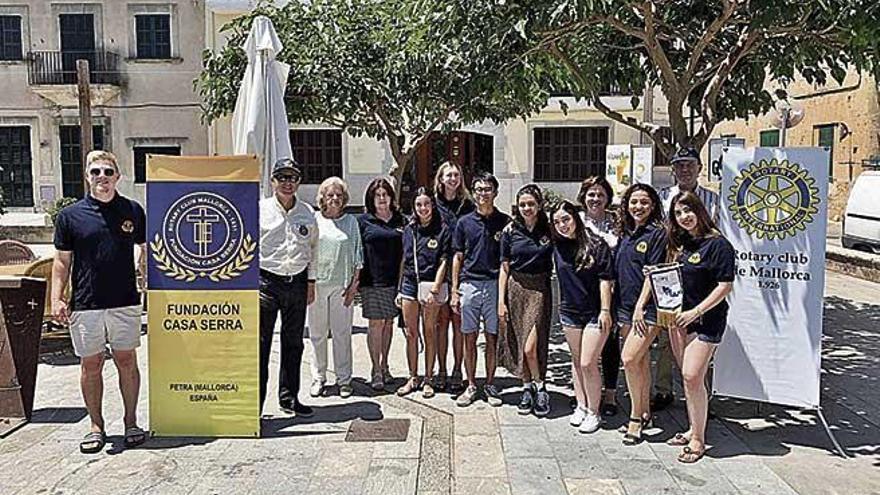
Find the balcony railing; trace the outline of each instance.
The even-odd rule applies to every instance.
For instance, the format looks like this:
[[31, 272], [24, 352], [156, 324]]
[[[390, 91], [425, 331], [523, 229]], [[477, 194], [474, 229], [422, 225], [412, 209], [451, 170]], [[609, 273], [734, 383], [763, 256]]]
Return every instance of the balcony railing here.
[[76, 61], [80, 59], [89, 60], [90, 82], [96, 84], [120, 85], [119, 56], [115, 53], [103, 51], [37, 51], [28, 53], [28, 79], [30, 85], [54, 85], [77, 84]]

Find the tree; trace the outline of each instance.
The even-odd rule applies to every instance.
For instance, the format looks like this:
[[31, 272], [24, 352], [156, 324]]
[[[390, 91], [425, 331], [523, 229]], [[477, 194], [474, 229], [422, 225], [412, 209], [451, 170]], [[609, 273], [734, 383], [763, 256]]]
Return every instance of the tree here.
[[[829, 76], [841, 83], [849, 66], [880, 73], [877, 62], [880, 52], [880, 4], [875, 0], [641, 0], [514, 0], [485, 8], [481, 15], [494, 17], [497, 25], [507, 25], [530, 43], [529, 57], [556, 68], [559, 84], [587, 99], [607, 117], [648, 134], [668, 157], [677, 145], [703, 146], [718, 122], [765, 112], [773, 105], [773, 98], [764, 88], [767, 79], [785, 84], [799, 74], [811, 83], [824, 84]], [[667, 99], [672, 139], [657, 125], [609, 109], [598, 96], [610, 86], [626, 94], [641, 95], [645, 87], [660, 87]], [[700, 116], [700, 127], [691, 135], [684, 112], [689, 106]]]
[[467, 124], [490, 120], [497, 123], [537, 111], [547, 102], [548, 86], [541, 81], [546, 74], [529, 66], [529, 62], [521, 56], [528, 42], [515, 32], [489, 28], [484, 19], [470, 15], [468, 7], [460, 2], [421, 2], [402, 0], [315, 0], [311, 2], [290, 2], [280, 8], [266, 3], [223, 28], [231, 34], [228, 45], [218, 53], [205, 52], [205, 67], [196, 84], [205, 102], [208, 122], [232, 111], [247, 59], [240, 47], [255, 16], [265, 15], [271, 18], [284, 47], [278, 59], [291, 65], [285, 101], [290, 122], [322, 122], [335, 125], [355, 136], [364, 135], [388, 141], [395, 162], [389, 173], [399, 182], [419, 145], [435, 131], [445, 132]]

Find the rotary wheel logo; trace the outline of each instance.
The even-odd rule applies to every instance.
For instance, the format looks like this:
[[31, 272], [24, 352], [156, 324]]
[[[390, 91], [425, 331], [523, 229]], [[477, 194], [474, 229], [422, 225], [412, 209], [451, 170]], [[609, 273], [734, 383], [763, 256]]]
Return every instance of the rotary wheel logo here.
[[782, 239], [796, 235], [797, 231], [803, 230], [812, 220], [820, 200], [814, 178], [797, 164], [774, 159], [770, 161], [763, 160], [758, 164], [751, 164], [748, 169], [742, 170], [730, 189], [729, 199], [734, 220], [751, 235], [755, 235], [760, 239]]
[[220, 195], [206, 192], [197, 192], [182, 196], [170, 207], [163, 220], [161, 231], [156, 233], [150, 244], [152, 255], [158, 269], [167, 276], [180, 281], [191, 282], [199, 278], [207, 278], [215, 282], [233, 279], [246, 271], [255, 255], [256, 243], [249, 234], [245, 234], [240, 214], [232, 203]]

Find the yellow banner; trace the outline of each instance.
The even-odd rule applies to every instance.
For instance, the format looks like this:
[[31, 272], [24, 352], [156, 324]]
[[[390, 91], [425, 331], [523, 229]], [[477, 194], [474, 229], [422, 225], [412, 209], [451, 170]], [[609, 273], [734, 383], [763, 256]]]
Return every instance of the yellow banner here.
[[230, 156], [180, 156], [148, 155], [146, 173], [148, 181], [169, 182], [260, 182], [260, 165], [256, 156], [252, 155]]
[[259, 436], [259, 293], [252, 290], [198, 291], [169, 290], [148, 292], [149, 361], [150, 365], [150, 426], [155, 436]]

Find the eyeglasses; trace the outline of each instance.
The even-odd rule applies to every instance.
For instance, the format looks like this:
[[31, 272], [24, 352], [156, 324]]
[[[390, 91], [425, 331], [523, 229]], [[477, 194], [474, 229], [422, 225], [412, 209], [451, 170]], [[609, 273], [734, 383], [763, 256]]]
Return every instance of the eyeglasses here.
[[494, 188], [490, 187], [474, 187], [474, 192], [478, 194], [490, 194], [494, 192]]
[[89, 174], [94, 177], [97, 177], [103, 174], [106, 177], [111, 177], [115, 175], [116, 171], [112, 168], [95, 167], [89, 169]]
[[300, 182], [301, 178], [300, 176], [289, 174], [283, 174], [285, 175], [280, 175], [273, 177], [280, 183], [296, 183]]

